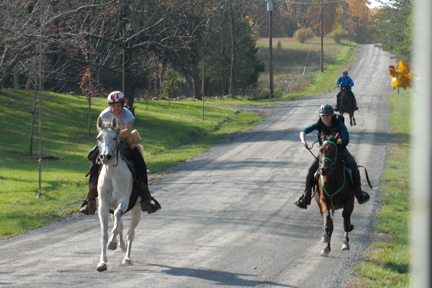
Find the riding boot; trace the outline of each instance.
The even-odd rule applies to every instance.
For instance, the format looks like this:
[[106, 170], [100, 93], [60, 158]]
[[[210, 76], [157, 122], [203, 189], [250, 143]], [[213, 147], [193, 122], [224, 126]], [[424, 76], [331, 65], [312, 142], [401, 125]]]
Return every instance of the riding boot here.
[[87, 215], [91, 215], [95, 214], [97, 208], [96, 205], [96, 197], [98, 196], [97, 189], [98, 178], [99, 176], [100, 165], [95, 162], [95, 160], [93, 160], [90, 169], [89, 176], [90, 174], [89, 181], [89, 191], [87, 197], [84, 201], [79, 212], [79, 213]]
[[339, 111], [339, 95], [337, 95], [337, 100], [335, 108], [334, 106], [334, 111]]
[[303, 195], [298, 198], [294, 203], [297, 207], [304, 209], [307, 209], [307, 206], [311, 204], [312, 192], [312, 185], [308, 187], [307, 187], [304, 192]]
[[[149, 214], [156, 212], [161, 209], [161, 206], [157, 200], [152, 197], [148, 188], [146, 185], [141, 185], [141, 189], [142, 193], [144, 196], [140, 204], [141, 204], [141, 209], [143, 212], [147, 212]], [[152, 202], [153, 200], [153, 204]]]
[[353, 173], [354, 183], [354, 189], [355, 195], [359, 204], [363, 204], [369, 201], [370, 197], [368, 193], [361, 190], [361, 183], [360, 174], [359, 172], [357, 176], [356, 174], [358, 173]]

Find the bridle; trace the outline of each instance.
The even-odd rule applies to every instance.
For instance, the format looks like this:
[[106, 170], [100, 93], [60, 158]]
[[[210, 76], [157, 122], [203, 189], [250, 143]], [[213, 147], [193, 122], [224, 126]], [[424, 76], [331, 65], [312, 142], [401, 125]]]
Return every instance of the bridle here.
[[[106, 143], [106, 147], [113, 153], [113, 157], [117, 158], [116, 159], [116, 164], [114, 165], [113, 163], [113, 166], [116, 166], [118, 165], [119, 143], [118, 137], [116, 137], [115, 144], [115, 146], [113, 150], [108, 143], [107, 145]], [[110, 126], [106, 126], [106, 127], [101, 128], [101, 131], [109, 129], [113, 130], [116, 134], [118, 134], [117, 133], [114, 128], [115, 127]], [[99, 164], [101, 162], [100, 158], [99, 160]], [[99, 147], [99, 142], [98, 145]], [[99, 150], [101, 150], [100, 148]]]
[[[333, 197], [340, 192], [344, 188], [346, 181], [346, 175], [345, 170], [344, 164], [342, 168], [343, 172], [343, 177], [344, 175], [342, 187], [333, 193], [331, 194], [327, 191], [324, 185], [324, 181], [322, 173], [320, 172], [321, 181], [321, 185], [323, 189], [323, 190], [329, 199], [332, 206], [332, 210], [335, 211], [334, 206], [332, 200]], [[323, 146], [326, 143], [330, 143], [334, 145], [336, 149], [336, 154], [334, 159], [333, 160], [327, 157], [324, 157], [319, 160], [319, 164], [325, 160], [327, 160], [331, 162], [331, 166], [332, 166], [331, 170], [333, 169], [335, 165], [338, 158], [338, 150], [337, 145], [336, 143], [332, 141], [327, 140], [323, 142]]]

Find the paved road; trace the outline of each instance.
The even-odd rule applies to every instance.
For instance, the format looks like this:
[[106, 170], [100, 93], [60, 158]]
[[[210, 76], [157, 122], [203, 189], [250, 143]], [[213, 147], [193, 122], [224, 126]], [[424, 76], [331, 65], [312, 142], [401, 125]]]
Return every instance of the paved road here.
[[[124, 255], [122, 251], [108, 251], [108, 271], [101, 273], [96, 271], [100, 250], [100, 230], [97, 216], [77, 216], [65, 222], [53, 225], [8, 240], [0, 241], [0, 286], [16, 287], [201, 287], [344, 287], [352, 276], [350, 266], [360, 260], [370, 241], [369, 227], [378, 204], [380, 193], [379, 187], [389, 139], [388, 108], [385, 96], [391, 93], [388, 66], [392, 64], [387, 54], [370, 45], [362, 46], [358, 61], [350, 72], [355, 82], [353, 90], [357, 97], [360, 109], [356, 114], [357, 126], [349, 128], [351, 139], [349, 149], [362, 165], [367, 167], [374, 189], [369, 191], [362, 171], [364, 189], [371, 193], [371, 201], [364, 205], [356, 205], [352, 221], [356, 228], [350, 233], [351, 251], [340, 251], [343, 236], [341, 211], [336, 211], [331, 255], [326, 258], [318, 256], [325, 245], [320, 243], [322, 220], [315, 203], [306, 210], [296, 208], [293, 203], [302, 191], [307, 168], [312, 157], [299, 141], [299, 131], [317, 120], [318, 107], [324, 103], [335, 103], [335, 92], [301, 100], [258, 108], [267, 112], [268, 118], [251, 132], [235, 136], [193, 160], [181, 166], [172, 174], [151, 186], [154, 195], [161, 203], [164, 209], [152, 215], [144, 214], [138, 227], [132, 253], [133, 266], [123, 267], [120, 263]], [[316, 134], [311, 132], [307, 139], [310, 143], [316, 140]]]

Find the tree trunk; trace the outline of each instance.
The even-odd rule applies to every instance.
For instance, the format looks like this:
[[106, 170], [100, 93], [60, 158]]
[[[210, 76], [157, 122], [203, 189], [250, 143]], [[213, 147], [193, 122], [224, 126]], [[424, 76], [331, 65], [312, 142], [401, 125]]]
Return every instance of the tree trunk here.
[[230, 83], [229, 94], [233, 97], [235, 97], [236, 92], [235, 81], [235, 71], [236, 57], [235, 36], [235, 21], [232, 3], [230, 3], [230, 11], [231, 31], [231, 58], [230, 79]]

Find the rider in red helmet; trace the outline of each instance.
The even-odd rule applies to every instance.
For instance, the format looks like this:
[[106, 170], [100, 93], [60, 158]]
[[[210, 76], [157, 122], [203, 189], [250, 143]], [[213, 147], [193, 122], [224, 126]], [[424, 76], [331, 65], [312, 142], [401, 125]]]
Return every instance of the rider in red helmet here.
[[[346, 126], [344, 125], [343, 116], [334, 114], [334, 110], [332, 106], [328, 104], [325, 104], [320, 107], [319, 114], [319, 120], [315, 123], [301, 131], [299, 136], [304, 147], [308, 148], [305, 138], [306, 134], [316, 130], [318, 131], [318, 137], [320, 145], [322, 145], [320, 135], [322, 134], [329, 135], [335, 131], [339, 132], [341, 134], [341, 138], [337, 140], [338, 156], [345, 161], [346, 165], [352, 172], [355, 195], [359, 204], [364, 204], [369, 200], [370, 196], [365, 192], [361, 190], [361, 182], [359, 169], [355, 160], [346, 147], [349, 142], [349, 135]], [[312, 190], [314, 182], [314, 176], [319, 167], [318, 159], [316, 158], [311, 162], [306, 179], [305, 189], [304, 194], [293, 203], [300, 208], [307, 209], [307, 206], [310, 205], [312, 196]]]
[[[119, 140], [122, 144], [132, 132], [132, 124], [135, 120], [134, 115], [124, 105], [126, 100], [124, 94], [120, 91], [113, 91], [108, 95], [107, 100], [109, 107], [102, 111], [99, 116], [105, 125], [110, 125], [111, 121], [114, 117], [117, 118], [118, 122], [121, 127], [119, 134]], [[152, 198], [148, 189], [147, 167], [141, 153], [137, 147], [130, 150], [130, 159], [134, 162], [134, 166], [139, 178], [141, 194], [141, 205], [142, 211], [147, 211], [149, 214], [155, 212], [161, 208], [157, 201]], [[96, 146], [88, 153], [88, 159], [92, 161], [89, 174], [89, 192], [87, 197], [84, 201], [80, 210], [80, 213], [88, 215], [95, 214], [96, 208], [97, 187], [97, 183], [101, 166], [97, 161], [97, 157], [99, 153], [98, 146]], [[151, 203], [151, 199], [155, 201], [155, 204]]]

